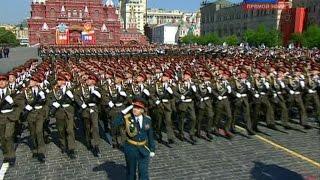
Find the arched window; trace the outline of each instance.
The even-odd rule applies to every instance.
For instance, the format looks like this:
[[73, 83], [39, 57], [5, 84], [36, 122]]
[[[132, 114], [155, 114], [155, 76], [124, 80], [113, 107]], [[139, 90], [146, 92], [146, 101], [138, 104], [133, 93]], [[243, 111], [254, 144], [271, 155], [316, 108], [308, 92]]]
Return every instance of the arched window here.
[[50, 17], [55, 17], [55, 10], [56, 9], [52, 8], [50, 10]]
[[72, 13], [73, 18], [74, 17], [77, 17], [78, 15], [78, 13], [76, 9], [74, 9]]

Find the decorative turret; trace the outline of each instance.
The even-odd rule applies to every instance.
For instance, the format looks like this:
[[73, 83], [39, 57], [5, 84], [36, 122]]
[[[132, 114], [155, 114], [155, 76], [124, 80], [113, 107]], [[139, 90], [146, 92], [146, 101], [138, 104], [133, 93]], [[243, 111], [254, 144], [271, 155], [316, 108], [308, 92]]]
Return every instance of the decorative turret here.
[[45, 21], [41, 29], [43, 31], [49, 31], [49, 28], [46, 22]]
[[112, 0], [107, 0], [106, 4], [104, 5], [108, 7], [110, 7], [108, 6], [114, 7], [114, 4]]

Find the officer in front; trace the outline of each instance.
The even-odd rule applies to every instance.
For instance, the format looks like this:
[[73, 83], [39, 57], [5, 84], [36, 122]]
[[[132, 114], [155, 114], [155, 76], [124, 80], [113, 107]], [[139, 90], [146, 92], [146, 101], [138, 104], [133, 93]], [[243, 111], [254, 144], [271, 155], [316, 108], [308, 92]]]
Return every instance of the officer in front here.
[[143, 114], [145, 110], [145, 105], [143, 101], [135, 98], [132, 105], [123, 110], [121, 115], [114, 121], [114, 126], [116, 127], [124, 125], [126, 129], [127, 140], [123, 147], [123, 151], [125, 155], [127, 172], [127, 180], [133, 180], [137, 179], [136, 174], [137, 165], [138, 167], [138, 175], [140, 180], [145, 180], [149, 179], [148, 173], [149, 157], [154, 157], [155, 153], [155, 145], [153, 136], [153, 132], [151, 122], [151, 118]]

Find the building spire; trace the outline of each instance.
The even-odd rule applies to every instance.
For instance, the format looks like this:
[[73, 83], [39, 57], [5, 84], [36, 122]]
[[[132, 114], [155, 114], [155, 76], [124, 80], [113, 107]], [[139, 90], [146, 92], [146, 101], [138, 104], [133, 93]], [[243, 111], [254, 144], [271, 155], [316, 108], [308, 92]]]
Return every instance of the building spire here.
[[112, 6], [110, 7], [114, 7], [114, 3], [113, 0], [107, 0], [106, 4], [105, 4], [107, 7]]

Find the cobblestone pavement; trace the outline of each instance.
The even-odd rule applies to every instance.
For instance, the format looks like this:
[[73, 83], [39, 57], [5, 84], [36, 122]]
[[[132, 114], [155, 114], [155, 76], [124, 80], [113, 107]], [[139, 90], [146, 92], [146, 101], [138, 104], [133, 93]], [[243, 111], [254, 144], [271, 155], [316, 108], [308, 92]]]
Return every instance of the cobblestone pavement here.
[[5, 59], [4, 58], [0, 59], [0, 73], [5, 73], [9, 71], [13, 68], [23, 64], [29, 59], [32, 58], [37, 58], [37, 48], [18, 47], [16, 48], [11, 48], [10, 51], [9, 58]]
[[[286, 179], [290, 180], [301, 179], [309, 177], [320, 178], [320, 169], [317, 167], [297, 157], [293, 156], [262, 141], [255, 137], [247, 137], [245, 133], [240, 131], [232, 141], [216, 136], [212, 142], [202, 139], [195, 145], [185, 142], [178, 141], [171, 147], [162, 144], [158, 144], [155, 158], [151, 159], [150, 170], [150, 178], [159, 180], [168, 179], [234, 179]], [[123, 154], [118, 150], [112, 149], [105, 139], [101, 139], [101, 146], [102, 158], [96, 158], [86, 148], [81, 142], [77, 141], [77, 159], [71, 160], [64, 154], [62, 154], [56, 144], [52, 142], [47, 145], [47, 159], [45, 164], [41, 164], [32, 158], [32, 155], [27, 144], [27, 139], [23, 139], [17, 148], [17, 162], [15, 167], [9, 169], [5, 175], [5, 179], [21, 179], [25, 180], [30, 179], [117, 179], [125, 179], [125, 162]], [[260, 125], [260, 129], [264, 134], [260, 133], [260, 135], [282, 145], [318, 162], [320, 152], [319, 129], [303, 130], [304, 132], [291, 130], [286, 133], [267, 129]]]

